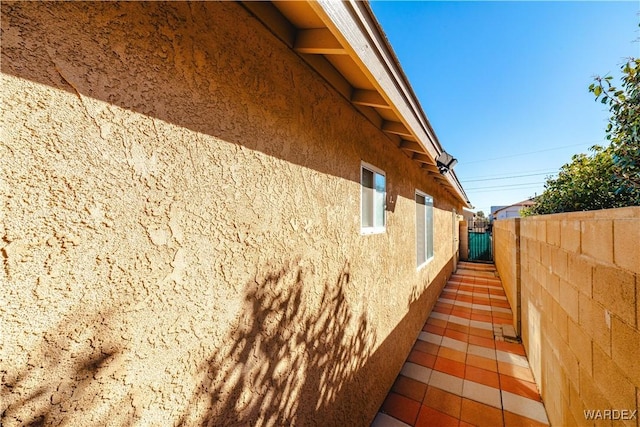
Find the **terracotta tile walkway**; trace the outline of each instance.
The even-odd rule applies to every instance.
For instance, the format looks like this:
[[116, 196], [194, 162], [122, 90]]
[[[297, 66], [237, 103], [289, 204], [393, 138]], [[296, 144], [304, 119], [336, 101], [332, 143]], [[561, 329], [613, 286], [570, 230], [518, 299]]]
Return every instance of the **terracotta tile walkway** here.
[[539, 426], [548, 425], [547, 415], [529, 366], [522, 344], [505, 341], [502, 335], [502, 327], [512, 323], [512, 314], [500, 281], [493, 265], [459, 263], [457, 271], [450, 278], [372, 425], [376, 427], [427, 426]]

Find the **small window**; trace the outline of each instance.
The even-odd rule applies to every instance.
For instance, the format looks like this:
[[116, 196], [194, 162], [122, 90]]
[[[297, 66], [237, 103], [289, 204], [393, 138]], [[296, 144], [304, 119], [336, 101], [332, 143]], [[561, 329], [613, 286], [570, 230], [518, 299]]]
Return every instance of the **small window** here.
[[419, 268], [425, 264], [429, 259], [433, 258], [433, 198], [427, 194], [416, 191], [415, 199], [416, 201], [416, 232], [417, 266]]
[[377, 233], [385, 232], [386, 217], [385, 213], [386, 191], [386, 180], [384, 172], [368, 164], [363, 163], [361, 169], [361, 230], [362, 234]]

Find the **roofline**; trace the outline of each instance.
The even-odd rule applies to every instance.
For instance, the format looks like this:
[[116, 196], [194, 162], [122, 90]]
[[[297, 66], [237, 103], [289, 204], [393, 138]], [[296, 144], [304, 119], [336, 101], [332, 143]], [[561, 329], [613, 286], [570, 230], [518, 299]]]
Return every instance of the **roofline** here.
[[501, 208], [491, 213], [491, 215], [493, 215], [503, 210], [514, 207], [527, 207], [528, 205], [524, 203], [526, 202], [533, 199], [528, 199], [530, 200], [520, 202], [507, 206]]
[[[368, 2], [359, 0], [304, 0], [299, 3], [306, 5], [306, 13], [313, 13], [316, 27], [297, 27], [285, 13], [292, 14], [296, 13], [288, 8], [280, 10], [279, 6], [287, 5], [286, 1], [259, 2], [245, 1], [241, 3], [281, 40], [295, 52], [366, 118], [382, 131], [396, 147], [419, 165], [430, 176], [465, 207], [471, 207], [470, 202], [453, 169], [442, 175], [437, 166], [436, 158], [442, 153], [443, 149], [416, 96], [393, 50]], [[369, 87], [363, 87], [349, 80], [349, 74], [335, 68], [330, 61], [332, 55], [346, 55], [368, 83]], [[375, 108], [389, 109], [394, 119], [385, 119], [376, 112]]]
[[[410, 97], [415, 100], [416, 113], [423, 119], [424, 125], [427, 129], [433, 143], [439, 151], [438, 154], [442, 153], [444, 150], [431, 124], [418, 99], [408, 78], [405, 73], [395, 52], [389, 40], [371, 8], [369, 1], [359, 1], [355, 3], [363, 6], [371, 18], [378, 32], [384, 40], [388, 53], [393, 60], [396, 67], [401, 78], [404, 83]], [[468, 197], [454, 171], [450, 170], [447, 175], [453, 181], [454, 187], [461, 193], [465, 205], [471, 207]]]
[[[416, 137], [417, 141], [434, 160], [444, 151], [403, 70], [395, 53], [367, 1], [349, 0], [345, 1], [323, 0], [316, 0], [309, 3], [327, 26], [342, 43], [345, 48], [362, 64], [367, 71], [377, 68], [375, 62], [382, 64], [387, 71], [386, 75], [371, 76], [376, 89], [388, 98], [400, 114], [406, 125]], [[465, 206], [472, 206], [454, 171], [450, 170], [445, 176]], [[354, 31], [355, 27], [361, 31]]]

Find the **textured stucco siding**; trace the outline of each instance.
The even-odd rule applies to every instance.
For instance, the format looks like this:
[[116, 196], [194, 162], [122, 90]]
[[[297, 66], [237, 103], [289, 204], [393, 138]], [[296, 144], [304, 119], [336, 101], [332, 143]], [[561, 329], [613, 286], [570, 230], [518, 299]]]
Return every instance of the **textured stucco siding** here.
[[[0, 249], [2, 256], [0, 306], [0, 424], [10, 426], [39, 422], [64, 425], [290, 425], [366, 425], [373, 417], [451, 269], [454, 255], [452, 209], [462, 209], [379, 131], [237, 3], [2, 3], [2, 48], [0, 176]], [[386, 234], [360, 235], [360, 161], [367, 161], [386, 172], [389, 197]], [[415, 188], [435, 197], [435, 259], [424, 268], [415, 271]]]

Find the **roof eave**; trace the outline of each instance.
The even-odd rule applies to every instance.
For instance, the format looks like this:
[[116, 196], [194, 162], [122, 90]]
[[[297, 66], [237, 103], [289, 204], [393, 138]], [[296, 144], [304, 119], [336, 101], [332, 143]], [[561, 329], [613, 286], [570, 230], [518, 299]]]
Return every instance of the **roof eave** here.
[[[329, 0], [314, 0], [296, 3], [305, 6], [297, 11], [294, 2], [243, 2], [244, 6], [266, 25], [277, 36], [296, 52], [359, 111], [386, 134], [404, 152], [466, 207], [472, 207], [456, 175], [452, 170], [443, 175], [439, 173], [435, 160], [443, 149], [391, 47], [368, 3], [354, 0], [341, 1]], [[347, 55], [359, 74], [366, 79], [368, 88], [359, 87], [331, 63], [338, 55]], [[384, 109], [393, 120], [376, 114], [376, 108]]]

